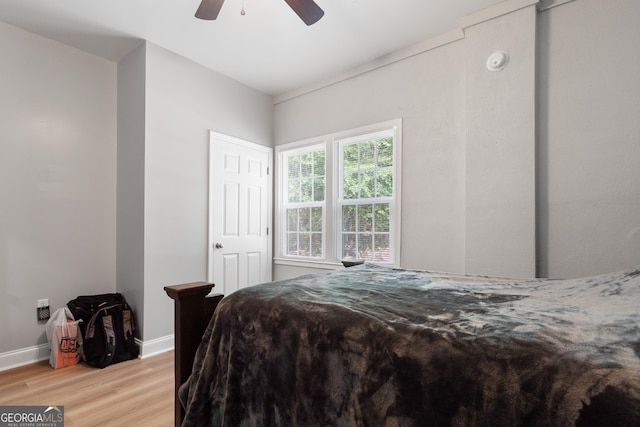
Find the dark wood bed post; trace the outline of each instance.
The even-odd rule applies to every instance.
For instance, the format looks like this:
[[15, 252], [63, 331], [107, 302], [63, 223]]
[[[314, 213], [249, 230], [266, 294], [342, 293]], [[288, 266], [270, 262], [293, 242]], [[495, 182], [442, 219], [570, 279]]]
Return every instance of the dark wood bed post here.
[[174, 320], [175, 347], [174, 352], [175, 388], [175, 426], [180, 426], [185, 414], [178, 397], [178, 389], [187, 379], [190, 375], [195, 354], [202, 336], [217, 305], [224, 295], [217, 294], [207, 297], [214, 285], [206, 282], [195, 282], [177, 285], [165, 286], [164, 289], [169, 297], [175, 301]]

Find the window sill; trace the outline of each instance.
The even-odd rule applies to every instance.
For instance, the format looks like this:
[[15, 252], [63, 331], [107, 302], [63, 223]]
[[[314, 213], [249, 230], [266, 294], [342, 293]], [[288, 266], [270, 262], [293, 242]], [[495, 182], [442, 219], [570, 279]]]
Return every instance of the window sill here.
[[298, 267], [312, 268], [329, 270], [333, 270], [341, 268], [345, 268], [344, 267], [341, 262], [320, 261], [308, 260], [300, 260], [288, 258], [274, 258], [274, 265], [282, 265]]

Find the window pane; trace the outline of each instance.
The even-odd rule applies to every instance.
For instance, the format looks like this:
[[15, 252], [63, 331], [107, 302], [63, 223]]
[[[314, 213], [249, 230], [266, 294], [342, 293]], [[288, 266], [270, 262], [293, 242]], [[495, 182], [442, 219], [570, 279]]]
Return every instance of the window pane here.
[[324, 256], [322, 250], [323, 236], [322, 229], [323, 225], [322, 208], [318, 207], [315, 208], [287, 209], [287, 216], [286, 251], [286, 255], [293, 256], [311, 257], [320, 258]]
[[288, 233], [287, 236], [287, 255], [298, 255], [298, 246], [297, 241], [298, 243], [298, 237], [297, 233]]
[[376, 197], [389, 197], [393, 196], [393, 170], [390, 168], [385, 168], [383, 169], [379, 169], [377, 173], [376, 192]]
[[345, 205], [342, 209], [342, 231], [347, 232], [356, 232], [356, 210], [357, 212], [356, 206], [352, 205]]
[[373, 168], [375, 160], [375, 141], [366, 141], [359, 144], [360, 146], [360, 151], [359, 164], [360, 168]]
[[304, 177], [309, 177], [313, 175], [313, 153], [306, 153], [300, 156], [300, 161], [301, 165], [301, 176]]
[[356, 259], [357, 257], [356, 234], [348, 234], [344, 233], [342, 237], [342, 254], [341, 258], [346, 259]]
[[375, 208], [375, 232], [389, 232], [390, 230], [389, 226], [390, 218], [390, 204], [376, 204], [374, 210]]
[[391, 262], [390, 253], [389, 234], [379, 234], [374, 236], [375, 248], [375, 254], [373, 260], [377, 262]]
[[288, 183], [288, 202], [291, 203], [295, 203], [300, 201], [300, 181], [296, 179], [291, 180], [291, 178]]
[[322, 213], [323, 209], [319, 207], [315, 207], [317, 208], [311, 208], [312, 219], [311, 222], [311, 230], [317, 232], [322, 232], [323, 230], [323, 218]]
[[300, 202], [308, 202], [313, 201], [313, 178], [303, 178], [300, 182]]
[[298, 223], [298, 210], [296, 209], [287, 209], [287, 231], [297, 231]]
[[301, 232], [305, 232], [310, 231], [310, 208], [301, 208], [303, 209], [299, 209], [299, 229]]
[[311, 236], [311, 256], [316, 257], [321, 257], [323, 256], [322, 249], [322, 234], [318, 233], [313, 233]]
[[344, 170], [357, 170], [359, 162], [359, 151], [358, 144], [351, 144], [343, 147], [343, 154]]
[[324, 177], [325, 175], [325, 153], [322, 149], [322, 151], [318, 151], [314, 152], [314, 175], [316, 176], [320, 176]]
[[358, 181], [359, 183], [358, 176], [358, 171], [350, 173], [345, 172], [344, 177], [343, 190], [343, 194], [345, 199], [357, 199], [359, 194]]
[[373, 205], [360, 205], [357, 210], [358, 222], [357, 232], [369, 232], [373, 230]]
[[325, 199], [325, 178], [323, 177], [316, 177], [314, 181], [313, 197], [313, 201], [324, 201]]
[[359, 198], [371, 198], [375, 197], [375, 188], [374, 169], [368, 169], [363, 171], [360, 175], [360, 193]]
[[371, 260], [373, 259], [373, 255], [372, 238], [371, 234], [358, 234], [358, 251], [360, 259]]
[[300, 233], [299, 238], [299, 244], [300, 246], [299, 251], [299, 255], [302, 256], [310, 256], [311, 254], [311, 234], [309, 233]]
[[343, 154], [343, 175], [342, 190], [343, 198], [349, 200], [360, 198], [393, 197], [393, 141], [392, 136], [375, 140], [369, 140], [342, 146]]
[[300, 157], [297, 155], [292, 155], [287, 157], [288, 167], [288, 177], [291, 179], [299, 178], [300, 174]]
[[389, 167], [393, 165], [393, 137], [385, 137], [377, 140], [377, 167]]

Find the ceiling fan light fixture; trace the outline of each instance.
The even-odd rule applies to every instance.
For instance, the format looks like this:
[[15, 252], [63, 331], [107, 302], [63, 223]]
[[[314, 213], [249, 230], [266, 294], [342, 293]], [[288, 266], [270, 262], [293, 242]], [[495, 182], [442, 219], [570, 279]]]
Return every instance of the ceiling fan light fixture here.
[[[285, 1], [307, 26], [314, 24], [324, 15], [324, 11], [316, 4], [314, 0], [285, 0]], [[224, 2], [224, 0], [202, 0], [195, 14], [195, 18], [206, 20], [215, 20], [219, 13]], [[244, 3], [241, 10], [240, 14], [245, 16]]]

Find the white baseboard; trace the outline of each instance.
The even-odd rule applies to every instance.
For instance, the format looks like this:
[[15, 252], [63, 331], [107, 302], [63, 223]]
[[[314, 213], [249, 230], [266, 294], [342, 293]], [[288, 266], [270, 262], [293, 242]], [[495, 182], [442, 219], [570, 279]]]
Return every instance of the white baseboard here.
[[173, 334], [167, 336], [158, 338], [151, 340], [146, 341], [142, 341], [136, 338], [136, 342], [140, 348], [141, 358], [144, 358], [175, 349], [174, 346], [175, 339]]
[[35, 363], [40, 361], [49, 359], [50, 352], [49, 343], [39, 345], [2, 353], [0, 353], [0, 371], [6, 370], [21, 366]]
[[[0, 371], [7, 370], [25, 365], [36, 363], [43, 360], [47, 360], [50, 354], [49, 343], [39, 345], [7, 352], [0, 354]], [[141, 359], [175, 349], [174, 348], [174, 334], [147, 341], [142, 341], [136, 338], [135, 340], [140, 349]]]

